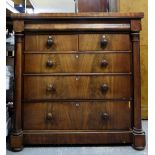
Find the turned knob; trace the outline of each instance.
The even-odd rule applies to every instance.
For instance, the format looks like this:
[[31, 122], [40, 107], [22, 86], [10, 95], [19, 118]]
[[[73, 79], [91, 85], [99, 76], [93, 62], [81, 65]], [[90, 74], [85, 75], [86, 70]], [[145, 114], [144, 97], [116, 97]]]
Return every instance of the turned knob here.
[[105, 35], [103, 35], [101, 39], [101, 47], [104, 48], [107, 46], [108, 42], [108, 40], [107, 40]]
[[54, 66], [54, 62], [52, 60], [48, 60], [46, 64], [46, 66], [50, 68]]
[[46, 119], [49, 121], [53, 119], [53, 114], [49, 112], [47, 115]]
[[100, 64], [102, 68], [104, 68], [108, 66], [108, 61], [106, 60], [102, 60]]
[[106, 93], [107, 92], [109, 88], [107, 84], [103, 84], [103, 86], [102, 84], [100, 88], [102, 93]]
[[105, 112], [103, 112], [101, 113], [101, 117], [104, 121], [105, 120], [109, 119], [109, 114]]
[[48, 49], [49, 48], [54, 44], [54, 40], [53, 40], [52, 36], [48, 36], [47, 45]]
[[57, 90], [56, 89], [53, 84], [49, 84], [46, 89], [46, 91], [50, 92], [54, 92], [53, 93]]

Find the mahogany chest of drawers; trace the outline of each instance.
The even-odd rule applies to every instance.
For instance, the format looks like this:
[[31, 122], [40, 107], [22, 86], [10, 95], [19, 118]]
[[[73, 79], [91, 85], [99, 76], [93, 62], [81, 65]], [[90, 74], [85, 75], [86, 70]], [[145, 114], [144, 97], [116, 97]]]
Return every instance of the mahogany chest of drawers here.
[[145, 145], [145, 134], [142, 130], [141, 123], [141, 109], [140, 74], [140, 62], [139, 33], [141, 29], [141, 18], [143, 18], [143, 13], [84, 13], [68, 14], [14, 14], [12, 15], [16, 41], [15, 68], [14, 113], [14, 119], [13, 128], [10, 139], [11, 148], [16, 151], [21, 150], [24, 145], [37, 145], [44, 144], [48, 145], [75, 144], [86, 145], [107, 144], [130, 144], [136, 149], [144, 149]]

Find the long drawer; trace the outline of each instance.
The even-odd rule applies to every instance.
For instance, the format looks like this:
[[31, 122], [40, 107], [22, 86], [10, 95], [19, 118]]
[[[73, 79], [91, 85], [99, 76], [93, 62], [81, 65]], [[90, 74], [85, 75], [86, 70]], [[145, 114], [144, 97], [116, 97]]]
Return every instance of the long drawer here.
[[123, 52], [125, 53], [113, 53], [93, 54], [79, 54], [81, 53], [73, 54], [25, 54], [24, 69], [25, 73], [51, 73], [49, 72], [56, 73], [77, 73], [83, 72], [88, 73], [100, 73], [109, 72], [114, 73], [118, 72], [127, 73], [131, 72], [131, 53]]
[[132, 78], [129, 76], [25, 76], [24, 79], [24, 98], [25, 100], [38, 99], [128, 99], [132, 97]]
[[23, 106], [23, 129], [26, 130], [101, 130], [105, 129], [110, 130], [110, 129], [115, 130], [115, 129], [128, 130], [131, 128], [131, 107], [130, 102], [58, 102], [56, 103], [50, 102], [48, 103], [24, 103]]

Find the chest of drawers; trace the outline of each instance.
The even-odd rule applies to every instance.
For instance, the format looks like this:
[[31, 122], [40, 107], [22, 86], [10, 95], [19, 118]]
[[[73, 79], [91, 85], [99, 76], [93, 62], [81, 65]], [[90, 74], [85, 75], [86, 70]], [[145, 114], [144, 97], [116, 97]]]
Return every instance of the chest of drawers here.
[[143, 13], [86, 13], [70, 14], [38, 14], [34, 15], [22, 14], [12, 14], [15, 33], [16, 43], [15, 68], [14, 113], [14, 118], [13, 129], [10, 138], [11, 148], [16, 151], [21, 150], [24, 145], [37, 145], [44, 144], [49, 145], [74, 144], [78, 145], [107, 144], [129, 144], [138, 149], [143, 149], [145, 146], [145, 134], [142, 130], [141, 123], [141, 104], [140, 81], [140, 64], [139, 33], [141, 29], [141, 18], [143, 18]]

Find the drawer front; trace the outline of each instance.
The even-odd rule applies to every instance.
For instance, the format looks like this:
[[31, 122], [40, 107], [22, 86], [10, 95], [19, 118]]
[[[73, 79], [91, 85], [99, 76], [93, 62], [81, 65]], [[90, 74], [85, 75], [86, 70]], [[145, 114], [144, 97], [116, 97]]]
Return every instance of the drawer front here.
[[50, 34], [48, 35], [30, 35], [26, 34], [25, 37], [25, 50], [28, 51], [38, 52], [41, 51], [77, 51], [78, 49], [78, 36], [76, 35], [54, 35]]
[[105, 129], [110, 130], [110, 129], [115, 130], [120, 129], [129, 130], [131, 127], [131, 115], [130, 102], [75, 102], [62, 102], [52, 103], [48, 102], [50, 103], [27, 103], [23, 104], [23, 129], [26, 130], [101, 130]]
[[88, 73], [95, 72], [93, 73], [116, 72], [114, 73], [119, 72], [127, 73], [131, 72], [131, 54], [129, 53], [106, 53], [102, 54], [25, 54], [25, 63], [24, 67], [25, 67], [24, 71], [27, 73], [50, 73], [48, 72], [57, 73], [74, 73], [79, 72], [77, 73], [83, 72]]
[[24, 79], [24, 98], [25, 100], [38, 99], [123, 99], [129, 99], [130, 98], [132, 94], [131, 82], [131, 77], [129, 76], [25, 76]]
[[96, 51], [111, 50], [115, 50], [115, 51], [119, 50], [126, 51], [131, 50], [131, 46], [130, 37], [128, 34], [82, 34], [84, 35], [79, 35], [79, 50], [82, 51]]

